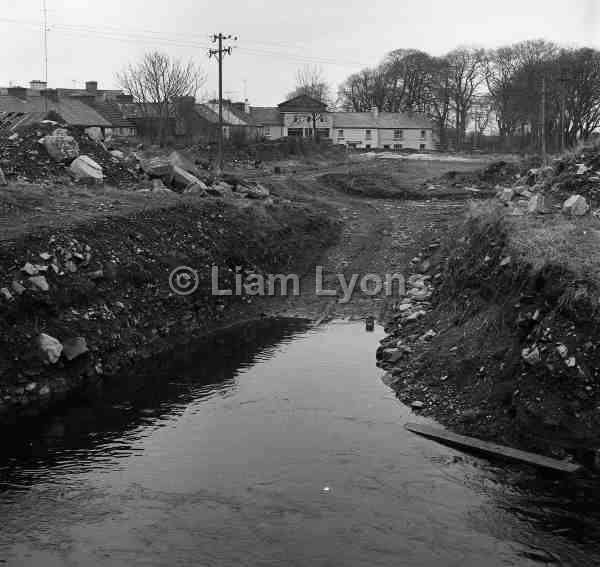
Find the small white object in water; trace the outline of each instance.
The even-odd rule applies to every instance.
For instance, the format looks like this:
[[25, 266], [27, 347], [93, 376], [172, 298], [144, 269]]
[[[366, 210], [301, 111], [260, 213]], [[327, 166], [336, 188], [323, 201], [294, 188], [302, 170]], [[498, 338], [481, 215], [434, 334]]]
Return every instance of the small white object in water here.
[[330, 492], [331, 488], [329, 486], [325, 486], [323, 489], [324, 492]]

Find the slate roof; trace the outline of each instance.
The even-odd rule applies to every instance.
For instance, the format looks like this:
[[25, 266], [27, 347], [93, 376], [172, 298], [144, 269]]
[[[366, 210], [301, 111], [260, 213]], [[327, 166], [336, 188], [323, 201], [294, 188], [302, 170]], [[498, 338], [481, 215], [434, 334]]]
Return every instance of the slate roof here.
[[24, 100], [15, 97], [10, 95], [0, 95], [0, 113], [6, 114], [13, 113], [28, 115], [36, 115], [36, 118], [42, 118], [50, 112], [55, 112], [69, 125], [87, 127], [94, 126], [111, 127], [110, 123], [91, 107], [76, 99], [69, 98], [59, 99], [58, 103], [40, 96], [31, 96]]
[[283, 125], [283, 116], [277, 107], [250, 107], [250, 113], [255, 123], [268, 126], [272, 125], [281, 126]]
[[297, 110], [301, 111], [310, 110], [314, 110], [322, 112], [326, 111], [326, 104], [316, 99], [306, 95], [300, 95], [285, 101], [279, 104], [278, 107], [281, 111], [290, 112]]
[[433, 129], [432, 123], [424, 117], [418, 114], [402, 113], [394, 113], [380, 112], [376, 118], [372, 112], [333, 112], [333, 128], [360, 128], [383, 129]]
[[219, 121], [218, 113], [214, 111], [205, 104], [196, 104], [195, 109], [198, 114], [209, 122], [218, 125]]
[[112, 102], [102, 101], [90, 97], [90, 100], [85, 100], [84, 104], [88, 105], [110, 123], [112, 127], [119, 128], [132, 128], [133, 126], [124, 116], [119, 106]]

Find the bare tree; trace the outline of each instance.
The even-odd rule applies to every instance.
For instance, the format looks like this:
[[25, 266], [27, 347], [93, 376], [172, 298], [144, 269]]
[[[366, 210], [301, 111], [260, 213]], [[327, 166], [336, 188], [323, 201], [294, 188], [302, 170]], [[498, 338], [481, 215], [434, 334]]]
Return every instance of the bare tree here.
[[330, 86], [325, 79], [323, 71], [321, 67], [308, 65], [296, 71], [296, 86], [294, 90], [287, 95], [289, 99], [302, 95], [305, 95], [320, 101], [328, 106], [332, 105], [332, 99]]
[[128, 65], [124, 70], [117, 74], [117, 82], [125, 92], [131, 95], [138, 104], [144, 117], [150, 119], [156, 120], [157, 126], [157, 137], [162, 146], [165, 142], [168, 132], [170, 122], [175, 115], [176, 102], [178, 98], [188, 96], [195, 97], [206, 79], [202, 70], [191, 60], [185, 63], [171, 57], [167, 54], [156, 51], [145, 54], [140, 62]]

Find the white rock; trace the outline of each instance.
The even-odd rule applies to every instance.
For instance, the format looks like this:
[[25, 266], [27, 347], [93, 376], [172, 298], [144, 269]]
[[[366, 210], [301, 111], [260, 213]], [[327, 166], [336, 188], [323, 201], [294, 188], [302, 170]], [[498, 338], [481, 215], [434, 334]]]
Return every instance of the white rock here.
[[41, 139], [40, 142], [45, 148], [52, 159], [60, 162], [72, 160], [79, 156], [79, 147], [76, 140], [71, 136], [69, 134], [67, 130], [60, 128], [54, 131], [52, 135], [48, 135]]
[[47, 281], [44, 276], [35, 276], [28, 278], [28, 280], [34, 289], [45, 292], [49, 291], [49, 286]]
[[102, 167], [88, 156], [82, 155], [73, 161], [70, 167], [71, 171], [77, 179], [92, 179], [100, 181], [104, 178]]
[[66, 340], [63, 344], [63, 351], [66, 358], [70, 361], [88, 352], [89, 350], [85, 338], [81, 337], [77, 337], [75, 338]]
[[5, 287], [1, 288], [0, 289], [0, 296], [1, 296], [7, 301], [12, 301], [14, 298], [9, 289]]
[[414, 409], [420, 409], [424, 408], [425, 404], [424, 402], [417, 400], [416, 400], [411, 403], [411, 407]]
[[585, 214], [589, 210], [589, 206], [586, 200], [583, 196], [579, 195], [573, 195], [564, 202], [562, 209], [563, 213], [568, 215], [575, 216], [581, 216]]
[[528, 348], [527, 347], [523, 349], [521, 354], [526, 363], [533, 365], [538, 364], [541, 360], [541, 356], [539, 350], [536, 345]]
[[38, 274], [39, 272], [37, 268], [32, 264], [28, 262], [22, 267], [21, 271], [25, 273], [30, 276], [34, 276]]
[[506, 203], [510, 202], [513, 198], [515, 194], [514, 190], [510, 188], [504, 188], [497, 196], [502, 202]]
[[62, 352], [62, 344], [55, 338], [49, 335], [43, 333], [38, 336], [38, 346], [44, 356], [44, 360], [46, 363], [55, 364], [59, 359]]

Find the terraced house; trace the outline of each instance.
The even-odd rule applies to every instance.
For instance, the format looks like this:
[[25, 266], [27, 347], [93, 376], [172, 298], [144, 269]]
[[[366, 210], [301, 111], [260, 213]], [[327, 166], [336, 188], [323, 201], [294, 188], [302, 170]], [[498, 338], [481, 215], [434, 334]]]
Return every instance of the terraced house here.
[[261, 134], [268, 139], [275, 139], [288, 136], [313, 137], [315, 127], [320, 137], [330, 139], [333, 143], [361, 149], [418, 150], [432, 150], [436, 148], [437, 141], [432, 123], [423, 116], [416, 113], [380, 112], [375, 106], [370, 112], [333, 112], [328, 110], [325, 104], [313, 98], [303, 95], [284, 102], [275, 107], [250, 107], [250, 114], [256, 123], [260, 124]]

